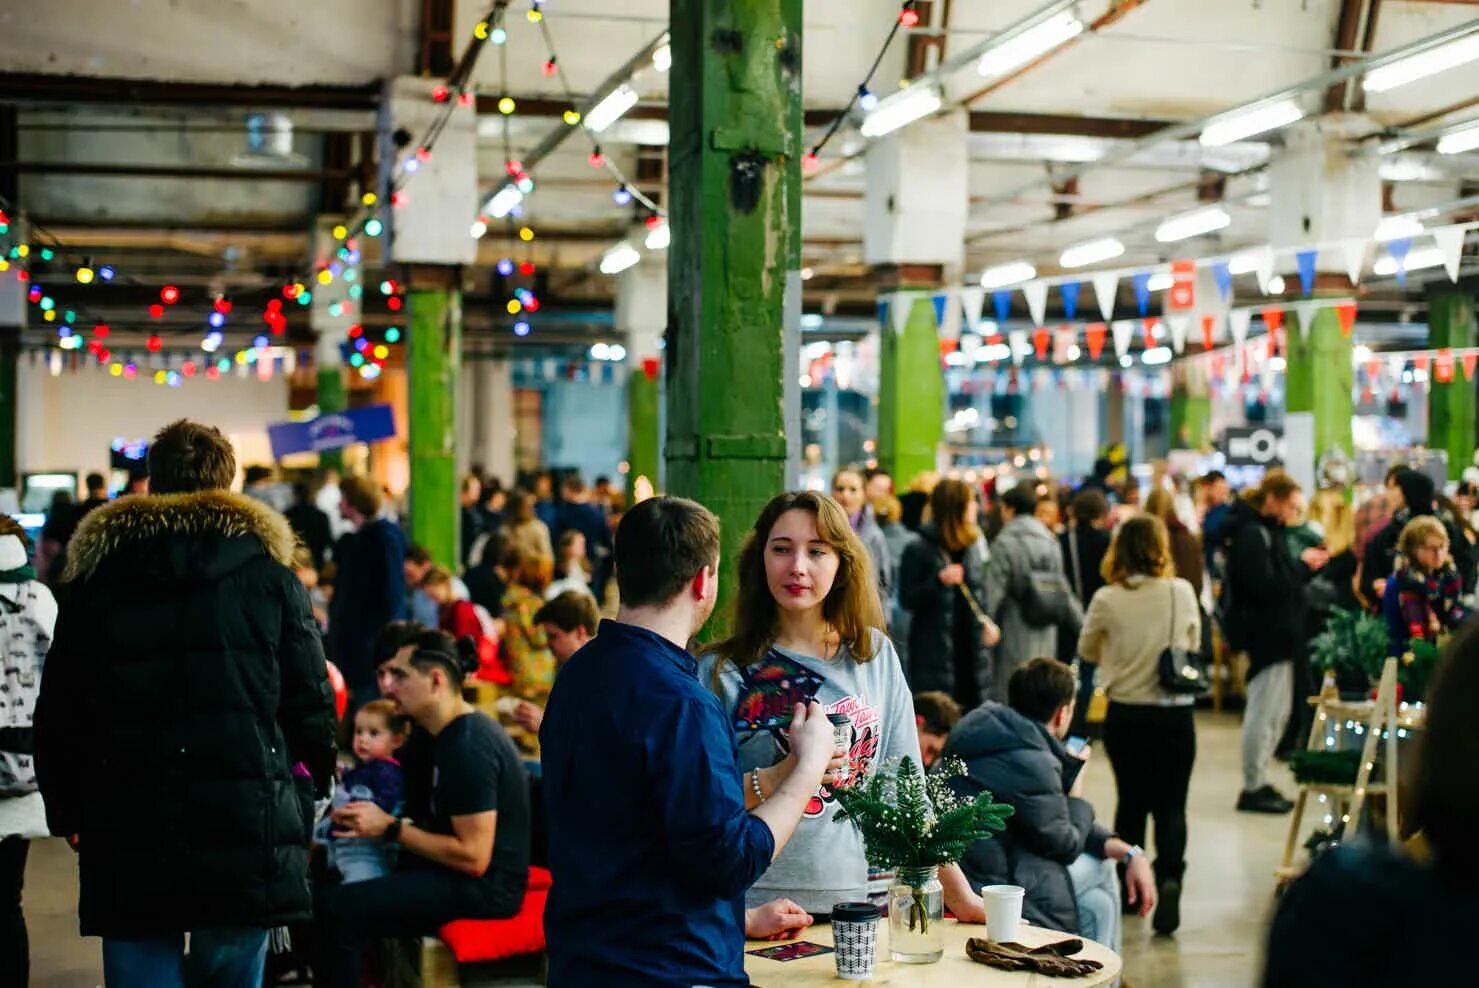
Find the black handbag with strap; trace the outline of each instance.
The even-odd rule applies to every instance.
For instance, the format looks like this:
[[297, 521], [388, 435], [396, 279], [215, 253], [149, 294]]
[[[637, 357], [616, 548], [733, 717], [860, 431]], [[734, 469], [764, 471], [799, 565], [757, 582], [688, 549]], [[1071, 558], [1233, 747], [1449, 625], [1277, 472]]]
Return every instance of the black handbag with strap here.
[[1158, 663], [1159, 680], [1162, 690], [1171, 694], [1196, 696], [1206, 694], [1211, 688], [1200, 651], [1177, 647], [1176, 602], [1175, 580], [1168, 584], [1171, 600], [1171, 617], [1169, 643], [1160, 655]]

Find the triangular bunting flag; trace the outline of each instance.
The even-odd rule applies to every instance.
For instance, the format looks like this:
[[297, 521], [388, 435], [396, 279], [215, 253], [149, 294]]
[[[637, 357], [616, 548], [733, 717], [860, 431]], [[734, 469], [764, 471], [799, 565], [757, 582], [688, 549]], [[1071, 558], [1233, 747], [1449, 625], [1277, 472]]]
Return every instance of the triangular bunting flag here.
[[1322, 303], [1312, 300], [1300, 300], [1293, 303], [1295, 318], [1299, 326], [1302, 341], [1307, 341], [1318, 310], [1323, 307]]
[[997, 323], [1004, 323], [1007, 319], [1010, 311], [1012, 291], [1003, 289], [992, 292], [993, 304]]
[[1201, 318], [1202, 342], [1204, 350], [1209, 350], [1213, 347], [1216, 328], [1218, 320], [1216, 314], [1204, 314]]
[[1008, 334], [1012, 359], [1014, 366], [1020, 366], [1023, 361], [1025, 353], [1028, 348], [1028, 334], [1026, 330], [1020, 329], [1011, 329]]
[[1065, 318], [1071, 321], [1075, 319], [1081, 290], [1081, 282], [1066, 282], [1060, 285], [1060, 292], [1064, 305]]
[[1039, 326], [1033, 333], [1033, 347], [1035, 351], [1037, 360], [1042, 361], [1046, 359], [1047, 353], [1051, 338], [1050, 332], [1044, 327]]
[[1085, 326], [1085, 336], [1088, 350], [1092, 360], [1098, 361], [1102, 352], [1108, 327], [1104, 322], [1094, 322]]
[[1118, 274], [1113, 272], [1098, 273], [1091, 277], [1102, 318], [1107, 322], [1112, 319], [1119, 278]]
[[1359, 284], [1363, 273], [1367, 244], [1365, 240], [1356, 239], [1346, 241], [1342, 247], [1348, 276], [1352, 286]]
[[936, 322], [936, 326], [939, 327], [943, 325], [945, 317], [946, 307], [949, 300], [949, 294], [942, 292], [931, 295], [931, 301], [935, 311]]
[[1174, 352], [1178, 354], [1183, 352], [1190, 322], [1190, 315], [1183, 313], [1171, 314], [1167, 319], [1170, 329]]
[[901, 293], [895, 293], [890, 301], [891, 324], [896, 335], [902, 335], [910, 318], [915, 299], [913, 295]]
[[1044, 281], [1031, 281], [1022, 286], [1022, 290], [1028, 304], [1029, 310], [1034, 326], [1042, 326], [1045, 318], [1046, 302], [1048, 287]]
[[1443, 257], [1443, 263], [1451, 281], [1457, 282], [1464, 244], [1465, 228], [1460, 226], [1450, 226], [1433, 230], [1432, 235]]
[[1336, 304], [1334, 308], [1338, 318], [1342, 334], [1347, 337], [1351, 335], [1357, 316], [1357, 305], [1353, 302], [1342, 302]]
[[951, 304], [944, 309], [941, 320], [938, 325], [939, 333], [942, 339], [956, 341], [960, 340], [962, 325], [962, 313], [959, 306]]
[[1476, 366], [1479, 362], [1479, 354], [1471, 353], [1466, 353], [1461, 356], [1460, 361], [1466, 381], [1472, 381]]
[[1229, 312], [1229, 319], [1233, 340], [1236, 346], [1241, 348], [1246, 340], [1248, 328], [1251, 321], [1252, 311], [1247, 309], [1234, 309]]
[[1256, 252], [1256, 265], [1255, 269], [1260, 290], [1266, 294], [1269, 290], [1269, 284], [1274, 274], [1275, 256], [1272, 247], [1263, 247]]
[[985, 290], [980, 288], [962, 288], [960, 292], [961, 307], [966, 328], [974, 332], [979, 327], [983, 311], [985, 296]]
[[1282, 326], [1284, 317], [1284, 308], [1277, 306], [1267, 306], [1261, 309], [1261, 314], [1270, 334], [1276, 333]]
[[877, 300], [876, 304], [877, 314], [877, 318], [880, 328], [885, 324], [888, 319], [889, 307], [889, 301], [885, 296]]
[[1454, 376], [1454, 364], [1455, 360], [1452, 350], [1448, 348], [1440, 348], [1437, 352], [1434, 363], [1434, 379], [1439, 383], [1451, 383]]
[[1156, 327], [1159, 322], [1159, 317], [1149, 316], [1142, 320], [1145, 349], [1153, 348], [1156, 344], [1157, 331]]
[[1148, 271], [1132, 275], [1132, 282], [1139, 315], [1143, 317], [1147, 315], [1149, 306], [1150, 296], [1149, 283], [1151, 275]]
[[1400, 238], [1388, 242], [1387, 247], [1390, 254], [1396, 263], [1396, 278], [1399, 286], [1405, 287], [1406, 277], [1406, 260], [1412, 245], [1412, 238]]
[[1229, 299], [1233, 280], [1228, 261], [1224, 260], [1218, 260], [1212, 264], [1214, 277], [1218, 288], [1221, 299], [1225, 302]]
[[1313, 293], [1316, 271], [1317, 250], [1311, 249], [1296, 253], [1296, 261], [1303, 294], [1307, 296]]
[[1428, 370], [1430, 359], [1428, 353], [1418, 353], [1413, 356], [1412, 361], [1415, 370], [1426, 372]]
[[1116, 320], [1111, 325], [1114, 346], [1117, 357], [1123, 358], [1127, 355], [1134, 326], [1133, 322], [1129, 320]]

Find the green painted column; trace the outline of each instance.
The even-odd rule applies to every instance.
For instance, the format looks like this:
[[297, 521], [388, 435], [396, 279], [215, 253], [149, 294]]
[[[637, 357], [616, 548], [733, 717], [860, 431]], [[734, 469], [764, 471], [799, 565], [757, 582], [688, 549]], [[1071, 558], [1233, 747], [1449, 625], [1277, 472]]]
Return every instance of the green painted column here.
[[660, 489], [661, 463], [661, 438], [659, 434], [660, 383], [657, 374], [648, 375], [639, 363], [630, 373], [627, 384], [628, 422], [629, 427], [628, 446], [629, 484], [644, 476], [653, 484], [655, 489]]
[[[901, 490], [918, 474], [936, 470], [938, 449], [943, 436], [945, 412], [945, 389], [935, 312], [928, 294], [895, 296], [888, 300], [890, 311], [884, 313], [884, 324], [880, 327], [879, 464], [894, 477]], [[902, 304], [911, 307], [902, 332], [895, 332], [892, 306]]]
[[783, 376], [784, 307], [789, 273], [800, 269], [802, 0], [733, 3], [728, 0], [670, 0], [673, 61], [670, 91], [670, 187], [673, 234], [669, 260], [667, 367], [668, 436], [665, 449], [668, 491], [700, 500], [720, 517], [722, 528], [721, 616], [734, 591], [733, 565], [741, 541], [766, 501], [784, 488], [787, 455]]
[[[317, 394], [317, 405], [320, 415], [343, 411], [347, 406], [347, 389], [342, 364], [335, 344], [331, 358], [325, 358], [323, 346], [319, 350], [319, 360], [316, 372]], [[321, 467], [343, 471], [343, 451], [339, 449], [320, 451], [319, 460]]]
[[[1313, 448], [1301, 450], [1290, 444], [1290, 472], [1296, 477], [1316, 477], [1315, 466], [1323, 454], [1337, 448], [1350, 457], [1354, 450], [1351, 422], [1354, 411], [1353, 393], [1352, 339], [1342, 332], [1338, 314], [1332, 306], [1315, 309], [1307, 340], [1301, 330], [1299, 313], [1292, 310], [1288, 313], [1285, 331], [1287, 341], [1286, 420], [1293, 421], [1296, 416], [1313, 416]], [[1310, 457], [1308, 464], [1294, 463], [1294, 457]]]
[[1172, 448], [1185, 449], [1202, 449], [1209, 446], [1212, 405], [1210, 396], [1194, 394], [1184, 385], [1179, 383], [1173, 390], [1170, 403]]
[[456, 468], [456, 399], [461, 361], [461, 296], [451, 269], [415, 269], [408, 294], [409, 321], [408, 350], [411, 483], [410, 488], [410, 538], [425, 547], [437, 562], [455, 569], [459, 555], [459, 510]]
[[[1460, 480], [1464, 469], [1473, 464], [1476, 442], [1476, 401], [1475, 382], [1465, 378], [1460, 362], [1456, 358], [1452, 381], [1440, 382], [1432, 376], [1429, 397], [1429, 431], [1427, 446], [1431, 449], [1447, 451], [1448, 479]], [[1474, 297], [1458, 289], [1445, 287], [1429, 294], [1429, 346], [1436, 348], [1459, 348], [1479, 345]]]

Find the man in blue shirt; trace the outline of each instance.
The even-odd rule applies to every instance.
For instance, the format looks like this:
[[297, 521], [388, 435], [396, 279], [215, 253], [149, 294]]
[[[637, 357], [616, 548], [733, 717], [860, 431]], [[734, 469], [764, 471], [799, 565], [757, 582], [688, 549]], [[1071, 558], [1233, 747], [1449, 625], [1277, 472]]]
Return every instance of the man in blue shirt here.
[[786, 903], [747, 918], [743, 895], [783, 848], [829, 766], [834, 744], [831, 726], [817, 705], [797, 707], [790, 737], [796, 760], [792, 774], [752, 812], [747, 813], [732, 731], [716, 696], [698, 681], [696, 663], [684, 646], [715, 608], [719, 547], [718, 520], [699, 504], [677, 498], [652, 498], [627, 512], [616, 534], [614, 555], [623, 610], [561, 669], [540, 733], [553, 886], [545, 914], [550, 988], [693, 988], [742, 988], [749, 985], [743, 969], [743, 939], [806, 924]]

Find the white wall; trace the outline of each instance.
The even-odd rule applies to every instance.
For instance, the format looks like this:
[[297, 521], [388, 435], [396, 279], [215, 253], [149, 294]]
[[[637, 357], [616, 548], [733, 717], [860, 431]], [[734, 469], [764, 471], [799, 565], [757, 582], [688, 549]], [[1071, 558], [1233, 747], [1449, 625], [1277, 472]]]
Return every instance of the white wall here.
[[239, 466], [272, 462], [265, 426], [288, 419], [288, 382], [281, 374], [268, 381], [231, 375], [212, 382], [201, 377], [184, 380], [178, 389], [145, 381], [143, 368], [132, 382], [89, 367], [52, 377], [46, 366], [23, 357], [19, 371], [18, 406], [18, 465], [22, 472], [53, 470], [107, 471], [110, 443], [116, 438], [147, 439], [163, 426], [179, 418], [190, 418], [220, 428], [235, 444]]

